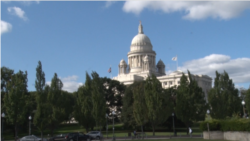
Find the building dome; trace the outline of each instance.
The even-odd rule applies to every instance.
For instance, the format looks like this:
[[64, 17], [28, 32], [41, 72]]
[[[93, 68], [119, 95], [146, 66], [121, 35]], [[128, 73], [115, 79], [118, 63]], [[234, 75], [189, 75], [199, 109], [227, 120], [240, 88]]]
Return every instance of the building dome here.
[[124, 59], [123, 58], [120, 62], [120, 65], [126, 65], [126, 63]]
[[145, 35], [143, 31], [143, 27], [141, 23], [140, 22], [138, 30], [138, 34], [132, 39], [131, 46], [131, 51], [152, 51], [152, 45], [150, 40], [148, 36]]
[[161, 59], [160, 59], [157, 64], [157, 66], [165, 66], [165, 65]]
[[132, 40], [131, 45], [151, 45], [151, 42], [149, 38], [144, 34], [139, 34], [135, 36]]

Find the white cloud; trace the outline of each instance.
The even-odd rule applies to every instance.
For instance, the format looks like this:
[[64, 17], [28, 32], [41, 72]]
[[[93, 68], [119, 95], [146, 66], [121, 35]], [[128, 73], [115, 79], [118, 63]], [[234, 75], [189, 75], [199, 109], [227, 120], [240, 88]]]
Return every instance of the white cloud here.
[[209, 2], [201, 1], [150, 1], [126, 1], [123, 7], [124, 12], [139, 14], [145, 9], [154, 10], [154, 11], [159, 10], [164, 12], [165, 13], [178, 12], [182, 12], [186, 14], [182, 17], [185, 19], [194, 20], [198, 20], [207, 18], [211, 17], [212, 18], [216, 18], [225, 20], [237, 17], [242, 12], [245, 10], [250, 8], [250, 2], [243, 1], [239, 2], [233, 1], [207, 1]]
[[[66, 77], [63, 78], [60, 78], [63, 84], [63, 88], [62, 89], [66, 91], [71, 92], [77, 91], [78, 87], [84, 84], [82, 83], [77, 82], [78, 76], [74, 75]], [[51, 85], [51, 82], [46, 82], [46, 84]]]
[[24, 20], [25, 20], [29, 19], [25, 16], [25, 12], [20, 8], [18, 7], [10, 7], [6, 10], [8, 10], [8, 12], [19, 17], [20, 18]]
[[234, 83], [250, 83], [250, 58], [243, 58], [231, 59], [230, 56], [217, 54], [212, 54], [199, 59], [198, 59], [185, 62], [183, 66], [177, 68], [185, 72], [188, 70], [193, 74], [200, 74], [207, 75], [213, 78], [214, 80], [215, 76], [215, 72], [216, 70], [220, 73], [224, 73], [224, 69], [229, 75], [230, 79], [232, 79]]
[[9, 23], [1, 20], [1, 35], [4, 33], [11, 31], [12, 27], [13, 26]]
[[116, 1], [106, 1], [105, 7], [107, 8], [114, 4]]

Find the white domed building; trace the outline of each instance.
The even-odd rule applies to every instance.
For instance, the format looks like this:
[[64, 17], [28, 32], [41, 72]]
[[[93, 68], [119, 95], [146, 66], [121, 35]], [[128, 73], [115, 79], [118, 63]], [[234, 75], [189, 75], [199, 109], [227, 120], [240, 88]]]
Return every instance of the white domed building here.
[[[128, 65], [123, 58], [120, 62], [119, 67], [119, 72], [118, 76], [112, 79], [117, 80], [125, 84], [125, 85], [129, 85], [136, 81], [144, 80], [149, 76], [153, 74], [157, 76], [157, 78], [162, 84], [163, 88], [167, 88], [172, 87], [176, 85], [177, 87], [180, 83], [180, 79], [182, 75], [183, 72], [182, 72], [178, 70], [168, 75], [166, 75], [165, 70], [165, 65], [162, 60], [159, 60], [157, 64], [156, 63], [156, 54], [154, 50], [151, 42], [149, 38], [144, 34], [142, 25], [140, 22], [138, 30], [138, 33], [132, 40], [130, 48], [130, 51], [127, 56], [128, 56]], [[192, 75], [194, 79], [198, 82], [198, 84], [203, 90], [205, 94], [205, 98], [207, 102], [207, 94], [210, 89], [211, 89], [212, 85], [212, 78], [206, 75]], [[183, 73], [187, 76], [189, 74]]]

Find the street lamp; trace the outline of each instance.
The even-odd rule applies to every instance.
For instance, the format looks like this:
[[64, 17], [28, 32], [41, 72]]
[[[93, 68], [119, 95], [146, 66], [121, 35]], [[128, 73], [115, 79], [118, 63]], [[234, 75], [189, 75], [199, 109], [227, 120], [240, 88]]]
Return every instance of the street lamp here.
[[174, 119], [174, 113], [172, 113], [173, 121], [173, 126], [174, 136], [176, 136], [175, 130]]
[[244, 104], [245, 106], [245, 101], [243, 99], [242, 103], [243, 107], [243, 111], [244, 115], [243, 118], [245, 118], [245, 111]]
[[106, 114], [106, 135], [108, 139], [108, 133], [107, 135], [108, 131], [108, 124], [107, 120], [108, 118], [108, 114]]
[[[209, 127], [209, 123], [207, 122], [208, 133], [209, 135], [208, 134], [208, 139], [210, 139], [210, 134]], [[210, 110], [207, 110], [208, 118], [209, 119]]]
[[113, 118], [113, 141], [115, 141], [114, 130], [114, 117], [115, 111], [112, 112]]
[[29, 135], [31, 135], [31, 121], [32, 117], [30, 116], [28, 117], [29, 121]]
[[[3, 138], [3, 127], [4, 123], [5, 113], [2, 113], [1, 117], [2, 115], [2, 133], [1, 137]], [[2, 138], [2, 140], [3, 140], [3, 139]]]

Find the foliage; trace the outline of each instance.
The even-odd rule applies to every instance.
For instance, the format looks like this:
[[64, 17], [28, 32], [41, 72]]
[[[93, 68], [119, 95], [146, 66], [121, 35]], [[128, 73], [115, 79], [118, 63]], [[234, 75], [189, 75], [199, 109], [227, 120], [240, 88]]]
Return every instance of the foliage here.
[[207, 128], [207, 123], [209, 123], [209, 127], [210, 131], [219, 131], [217, 130], [222, 131], [250, 131], [250, 120], [246, 119], [235, 119], [219, 120], [214, 119], [209, 121], [204, 121], [200, 123], [200, 129], [204, 131], [205, 131], [209, 130]]
[[157, 79], [155, 75], [151, 75], [153, 76], [147, 78], [145, 84], [145, 99], [147, 110], [147, 115], [148, 119], [152, 126], [153, 130], [153, 135], [156, 135], [154, 134], [155, 130], [155, 126], [165, 122], [170, 115], [172, 110], [172, 103], [167, 95], [163, 89], [161, 84], [159, 80]]
[[9, 92], [5, 95], [4, 100], [4, 104], [6, 115], [7, 122], [11, 124], [15, 125], [15, 136], [17, 136], [18, 130], [18, 124], [22, 124], [26, 119], [27, 107], [28, 107], [27, 102], [28, 97], [27, 84], [28, 81], [27, 76], [27, 72], [23, 73], [22, 71], [17, 72], [19, 73], [14, 74], [11, 76], [11, 80], [7, 83], [6, 91]]
[[40, 60], [36, 69], [36, 78], [35, 82], [36, 94], [36, 99], [37, 107], [34, 118], [34, 123], [38, 129], [39, 129], [41, 133], [41, 137], [43, 138], [43, 133], [45, 129], [47, 126], [48, 114], [48, 110], [50, 107], [47, 102], [47, 97], [49, 90], [49, 86], [45, 86], [45, 74], [42, 69], [42, 65]]
[[141, 132], [143, 132], [143, 126], [147, 121], [148, 120], [147, 113], [147, 108], [145, 100], [145, 87], [144, 89], [145, 82], [143, 81], [139, 82], [135, 82], [133, 90], [132, 89], [133, 93], [134, 102], [133, 105], [133, 115], [137, 124], [137, 125], [141, 126]]
[[98, 74], [96, 72], [92, 72], [92, 78], [91, 87], [92, 101], [93, 105], [92, 114], [96, 122], [97, 127], [102, 125], [105, 121], [106, 109], [106, 104], [104, 92], [104, 87], [103, 83], [100, 78]]
[[133, 95], [133, 91], [132, 91], [135, 84], [134, 82], [132, 85], [131, 85], [126, 88], [124, 96], [122, 100], [123, 105], [122, 112], [122, 117], [121, 119], [127, 129], [127, 127], [131, 127], [135, 128], [136, 123], [135, 118], [133, 112], [133, 106], [134, 100]]
[[111, 114], [111, 110], [115, 108], [116, 108], [116, 116], [120, 116], [122, 105], [122, 96], [124, 95], [125, 89], [126, 88], [124, 84], [120, 83], [119, 81], [110, 79], [111, 78], [103, 77], [105, 78], [101, 78], [101, 80], [104, 85], [104, 91], [106, 103], [106, 113]]
[[10, 69], [5, 67], [1, 67], [0, 70], [0, 92], [7, 92], [6, 86], [8, 81], [11, 80], [11, 77], [14, 73], [14, 71]]
[[250, 86], [249, 88], [246, 92], [245, 103], [246, 110], [248, 111], [248, 115], [250, 115]]
[[[202, 90], [198, 85], [196, 81], [194, 80], [193, 79], [189, 71], [188, 72], [188, 78], [183, 74], [180, 81], [180, 84], [177, 89], [176, 106], [175, 110], [177, 118], [181, 119], [186, 125], [186, 127], [190, 126], [191, 122], [194, 121], [204, 120], [207, 107], [206, 102], [204, 99], [204, 94]], [[189, 77], [189, 82], [188, 80]]]
[[65, 110], [63, 105], [65, 104], [63, 100], [64, 100], [63, 97], [62, 89], [63, 85], [60, 79], [58, 78], [56, 73], [55, 72], [54, 76], [51, 81], [51, 87], [50, 87], [47, 99], [48, 101], [48, 107], [49, 105], [50, 109], [48, 109], [48, 125], [50, 129], [51, 133], [52, 136], [55, 128], [64, 120]]
[[137, 124], [137, 125], [142, 126], [146, 121], [147, 123], [147, 109], [145, 99], [145, 92], [144, 88], [145, 82], [143, 81], [139, 82], [135, 82], [134, 84], [134, 88], [132, 89], [134, 102], [133, 105], [133, 114], [135, 118], [135, 120]]
[[214, 87], [209, 91], [208, 98], [209, 103], [211, 107], [211, 116], [214, 118], [219, 119], [223, 119], [227, 117], [228, 116], [230, 117], [235, 113], [239, 112], [241, 108], [241, 101], [238, 95], [238, 91], [234, 86], [232, 79], [230, 79], [228, 73], [224, 71], [225, 72], [221, 74], [216, 71], [216, 77], [214, 83]]
[[14, 74], [14, 70], [10, 69], [6, 67], [1, 67], [1, 111], [4, 111], [4, 100], [3, 100], [5, 95], [7, 92], [7, 83], [11, 80], [11, 76]]
[[91, 81], [92, 81], [88, 73], [86, 71], [86, 77], [85, 86], [83, 86], [79, 87], [76, 96], [76, 103], [75, 105], [73, 114], [75, 118], [79, 123], [79, 124], [85, 128], [88, 133], [89, 129], [89, 128], [93, 128], [95, 124], [94, 118], [93, 117], [91, 113], [93, 108], [91, 93]]

